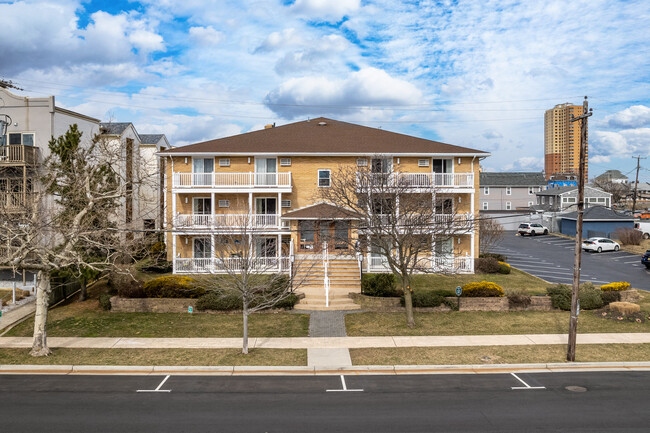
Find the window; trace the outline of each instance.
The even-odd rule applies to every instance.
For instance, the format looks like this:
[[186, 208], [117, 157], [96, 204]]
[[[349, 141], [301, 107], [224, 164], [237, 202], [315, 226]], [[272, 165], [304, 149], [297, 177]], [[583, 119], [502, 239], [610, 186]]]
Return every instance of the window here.
[[367, 167], [368, 165], [368, 159], [364, 158], [358, 158], [357, 161], [357, 166], [360, 167]]
[[488, 210], [488, 202], [483, 202], [482, 205], [482, 210]]
[[281, 200], [281, 207], [284, 208], [290, 208], [291, 206], [291, 200]]
[[219, 159], [219, 166], [222, 167], [229, 167], [230, 165], [230, 158], [221, 158], [223, 159]]
[[230, 200], [219, 200], [219, 207], [222, 208], [226, 208], [230, 207]]
[[208, 215], [212, 213], [211, 206], [211, 198], [207, 198], [195, 197], [192, 202], [193, 204], [193, 215]]
[[418, 162], [418, 166], [421, 167], [429, 167], [430, 163], [431, 162], [427, 159], [419, 159]]
[[506, 210], [511, 210], [512, 208], [511, 202], [507, 201], [509, 202], [506, 202]]
[[511, 187], [506, 187], [506, 195], [511, 195]]
[[534, 192], [534, 187], [529, 187], [528, 189], [528, 193], [529, 195], [533, 195], [535, 191]]
[[[9, 133], [8, 142], [9, 145], [15, 145], [34, 146], [34, 133]], [[6, 138], [5, 141], [6, 144]]]
[[484, 195], [489, 195], [490, 190], [489, 187], [484, 187]]
[[330, 187], [331, 185], [331, 170], [327, 169], [323, 169], [325, 170], [318, 170], [318, 186], [321, 187]]
[[532, 207], [534, 203], [531, 201], [529, 201], [528, 204], [529, 208], [531, 205]]
[[280, 161], [280, 166], [291, 166], [292, 162], [291, 163], [291, 158], [281, 158]]

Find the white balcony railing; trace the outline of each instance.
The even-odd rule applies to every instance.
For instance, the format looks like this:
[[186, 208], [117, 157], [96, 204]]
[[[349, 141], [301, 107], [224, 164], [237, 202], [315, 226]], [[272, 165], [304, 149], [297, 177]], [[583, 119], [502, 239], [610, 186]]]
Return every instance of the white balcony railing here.
[[276, 214], [217, 214], [211, 215], [183, 214], [179, 214], [174, 221], [174, 228], [242, 228], [246, 227], [259, 228], [270, 228], [279, 227], [280, 215]]
[[378, 173], [374, 174], [362, 173], [358, 173], [357, 180], [358, 187], [377, 187], [380, 185], [385, 185], [390, 187], [411, 188], [467, 188], [469, 189], [474, 188], [474, 173]]
[[[419, 268], [424, 272], [447, 273], [473, 273], [473, 258], [469, 256], [434, 256], [420, 259], [420, 263]], [[370, 255], [367, 260], [367, 272], [390, 272], [390, 268], [387, 263], [387, 259], [382, 256], [374, 256]]]
[[283, 257], [260, 257], [249, 259], [245, 259], [236, 257], [230, 258], [175, 258], [173, 272], [183, 274], [199, 274], [236, 272], [248, 266], [252, 271], [262, 273], [289, 272], [290, 268], [290, 257], [285, 256]]
[[257, 188], [262, 189], [266, 188], [291, 187], [291, 173], [256, 173], [251, 172], [247, 173], [173, 173], [173, 188], [223, 188], [227, 189], [248, 188]]

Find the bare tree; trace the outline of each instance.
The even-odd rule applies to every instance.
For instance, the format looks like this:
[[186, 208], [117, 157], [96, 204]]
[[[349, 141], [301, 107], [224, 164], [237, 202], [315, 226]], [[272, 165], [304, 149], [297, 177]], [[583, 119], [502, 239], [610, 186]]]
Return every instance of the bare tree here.
[[463, 268], [471, 270], [471, 260], [458, 261], [454, 257], [452, 240], [458, 235], [470, 233], [474, 224], [470, 215], [457, 213], [453, 196], [442, 193], [445, 184], [451, 184], [450, 175], [433, 173], [407, 174], [392, 172], [389, 165], [379, 156], [374, 158], [371, 167], [350, 167], [342, 166], [332, 173], [330, 188], [320, 188], [320, 198], [324, 201], [354, 214], [360, 239], [357, 245], [379, 258], [381, 267], [392, 272], [399, 278], [405, 301], [406, 321], [409, 327], [415, 327], [412, 300], [411, 276], [415, 273], [454, 273]]
[[80, 277], [89, 270], [102, 271], [110, 268], [118, 257], [123, 257], [131, 249], [122, 242], [119, 233], [124, 228], [119, 213], [119, 201], [125, 195], [124, 184], [115, 168], [120, 166], [119, 154], [110, 149], [101, 138], [95, 137], [82, 144], [82, 134], [73, 124], [64, 135], [49, 142], [50, 156], [37, 167], [30, 184], [30, 191], [16, 194], [9, 191], [5, 192], [10, 198], [0, 203], [0, 240], [3, 246], [0, 250], [0, 265], [37, 272], [36, 303], [33, 343], [30, 353], [34, 356], [42, 356], [52, 353], [47, 345], [47, 323], [48, 299], [51, 291], [50, 278], [52, 271], [64, 268]]
[[504, 230], [503, 226], [493, 219], [486, 217], [481, 217], [479, 220], [479, 230], [480, 234], [479, 243], [479, 253], [488, 253], [493, 248], [499, 245], [502, 241], [504, 237]]
[[630, 186], [626, 183], [621, 183], [604, 180], [594, 179], [593, 184], [597, 187], [611, 194], [612, 194], [611, 203], [616, 204], [630, 195]]
[[274, 307], [294, 295], [294, 291], [303, 283], [297, 275], [300, 264], [291, 253], [289, 244], [278, 244], [278, 238], [262, 234], [257, 228], [264, 226], [265, 215], [242, 215], [236, 218], [231, 218], [227, 226], [218, 227], [217, 233], [208, 238], [204, 238], [203, 250], [210, 254], [208, 259], [191, 259], [188, 263], [190, 272], [206, 272], [211, 274], [198, 279], [201, 286], [218, 297], [235, 297], [242, 306], [243, 330], [242, 353], [247, 354], [249, 350], [248, 339], [248, 321], [250, 314]]

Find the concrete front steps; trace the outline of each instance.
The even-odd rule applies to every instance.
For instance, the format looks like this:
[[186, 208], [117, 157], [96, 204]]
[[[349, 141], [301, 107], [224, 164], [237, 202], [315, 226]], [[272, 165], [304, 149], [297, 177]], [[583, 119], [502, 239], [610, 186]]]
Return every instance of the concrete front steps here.
[[300, 310], [357, 310], [361, 308], [348, 297], [350, 292], [360, 293], [361, 289], [358, 265], [354, 257], [338, 257], [334, 256], [329, 259], [329, 275], [330, 281], [329, 306], [326, 306], [326, 297], [324, 285], [324, 269], [322, 259], [315, 259], [306, 265], [302, 274], [299, 269], [295, 278], [301, 284], [296, 290], [306, 296], [293, 308]]

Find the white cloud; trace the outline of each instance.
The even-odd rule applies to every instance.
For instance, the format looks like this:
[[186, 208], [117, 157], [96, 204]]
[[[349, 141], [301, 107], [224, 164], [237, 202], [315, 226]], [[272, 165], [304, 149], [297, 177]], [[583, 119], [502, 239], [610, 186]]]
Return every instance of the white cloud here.
[[604, 158], [609, 157], [619, 158], [630, 157], [637, 154], [644, 155], [650, 155], [650, 128], [639, 128], [635, 129], [629, 129], [616, 132], [612, 131], [594, 131], [590, 136], [592, 141], [590, 145], [590, 157], [593, 162], [594, 160], [591, 154]]
[[209, 47], [212, 46], [217, 45], [224, 40], [225, 36], [222, 32], [215, 30], [211, 25], [206, 27], [190, 27], [189, 32], [190, 38], [196, 43], [200, 45]]
[[[343, 79], [331, 79], [321, 76], [294, 78], [287, 80], [267, 95], [265, 102], [276, 113], [289, 118], [310, 113], [324, 113], [351, 112], [341, 108], [352, 106], [388, 106], [414, 104], [419, 102], [421, 98], [421, 93], [413, 84], [391, 76], [384, 71], [374, 68], [366, 68], [352, 73]], [[308, 107], [297, 107], [296, 104]]]
[[304, 15], [311, 19], [317, 19], [325, 21], [338, 21], [345, 16], [354, 12], [360, 8], [360, 0], [296, 0], [294, 4], [291, 6], [291, 10], [299, 14]]
[[544, 160], [543, 158], [527, 156], [528, 157], [521, 157], [501, 167], [498, 167], [495, 171], [539, 171], [543, 170], [544, 166]]
[[650, 107], [642, 105], [634, 105], [607, 117], [605, 119], [608, 123], [610, 127], [619, 128], [636, 128], [650, 125]]
[[303, 38], [295, 28], [288, 28], [278, 31], [270, 33], [262, 43], [255, 51], [273, 51], [282, 48], [293, 46], [299, 46], [303, 44]]

